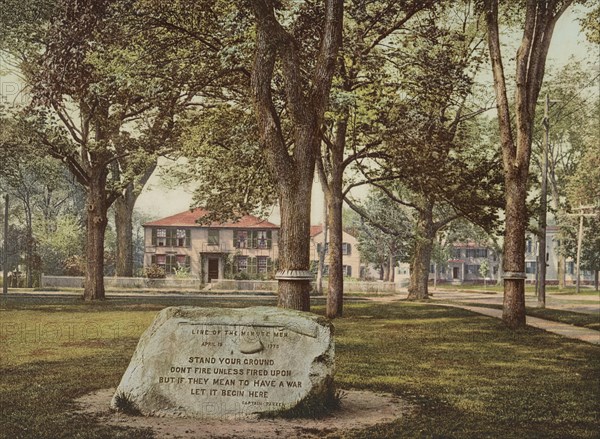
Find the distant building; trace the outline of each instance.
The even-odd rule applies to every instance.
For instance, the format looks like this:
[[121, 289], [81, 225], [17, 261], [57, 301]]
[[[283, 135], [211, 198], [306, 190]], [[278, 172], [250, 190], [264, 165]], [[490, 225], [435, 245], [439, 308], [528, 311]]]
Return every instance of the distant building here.
[[[344, 231], [342, 234], [343, 245], [342, 243], [342, 257], [343, 271], [345, 276], [350, 277], [359, 278], [361, 271], [360, 254], [357, 249], [357, 239], [353, 236]], [[310, 236], [311, 234], [311, 240], [310, 255], [311, 261], [318, 262], [321, 249], [323, 245], [324, 237], [323, 229], [322, 225], [311, 226]], [[326, 269], [326, 273], [329, 262], [328, 259], [328, 254], [327, 253], [325, 259]], [[326, 243], [326, 251], [328, 245]]]
[[[437, 280], [441, 282], [465, 283], [472, 282], [484, 282], [484, 277], [481, 273], [481, 266], [487, 261], [488, 273], [485, 277], [486, 281], [497, 280], [501, 269], [501, 257], [495, 250], [483, 244], [470, 242], [466, 243], [454, 243], [452, 251], [452, 255], [446, 264], [438, 264], [437, 266], [432, 263], [430, 267], [430, 280], [434, 279], [435, 272], [437, 271]], [[548, 226], [546, 240], [546, 257], [547, 261], [546, 278], [546, 284], [558, 284], [558, 251], [560, 243], [558, 234], [559, 230], [557, 226]], [[526, 236], [525, 257], [525, 267], [526, 281], [533, 284], [536, 280], [538, 264], [538, 237], [530, 233]], [[566, 258], [564, 268], [565, 284], [572, 284], [576, 283], [576, 264], [572, 258]], [[593, 272], [581, 270], [581, 283], [591, 283], [593, 279]]]
[[[560, 245], [559, 228], [556, 226], [548, 226], [546, 232], [546, 258], [547, 262], [546, 275], [546, 283], [557, 284], [559, 280], [558, 275], [559, 251]], [[526, 237], [525, 260], [525, 270], [528, 282], [534, 282], [536, 279], [538, 264], [539, 240], [537, 236], [529, 233]], [[564, 258], [564, 276], [565, 284], [575, 284], [577, 276], [576, 262], [571, 258]], [[593, 271], [581, 270], [580, 279], [582, 283], [593, 283], [594, 275]]]
[[[447, 265], [441, 264], [437, 267], [433, 263], [430, 269], [430, 279], [432, 279], [437, 268], [437, 280], [458, 283], [471, 282], [496, 279], [500, 268], [500, 259], [495, 251], [485, 245], [474, 242], [468, 242], [466, 243], [456, 243], [453, 245], [451, 258], [448, 260]], [[482, 275], [482, 271], [481, 266], [487, 264], [488, 269], [486, 276]]]
[[208, 211], [198, 208], [144, 224], [145, 251], [144, 256], [144, 267], [155, 265], [163, 268], [168, 276], [175, 274], [176, 270], [183, 269], [188, 270], [191, 275], [207, 282], [225, 277], [226, 270], [232, 273], [247, 273], [250, 277], [269, 274], [278, 255], [278, 240], [279, 226], [251, 215], [244, 216], [239, 221], [220, 224], [215, 222], [205, 225], [198, 224], [197, 220], [205, 216]]

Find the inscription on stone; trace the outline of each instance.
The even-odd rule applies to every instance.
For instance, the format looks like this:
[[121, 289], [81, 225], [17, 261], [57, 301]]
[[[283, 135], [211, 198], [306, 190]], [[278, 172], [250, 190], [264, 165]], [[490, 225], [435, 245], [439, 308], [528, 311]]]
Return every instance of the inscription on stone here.
[[307, 398], [319, 397], [327, 392], [332, 383], [333, 367], [333, 342], [330, 325], [325, 319], [311, 314], [268, 307], [240, 309], [228, 309], [173, 307], [161, 311], [152, 325], [143, 335], [113, 399], [112, 406], [118, 408], [119, 400], [125, 398], [145, 415], [169, 415], [214, 418], [252, 417], [260, 413], [290, 408]]

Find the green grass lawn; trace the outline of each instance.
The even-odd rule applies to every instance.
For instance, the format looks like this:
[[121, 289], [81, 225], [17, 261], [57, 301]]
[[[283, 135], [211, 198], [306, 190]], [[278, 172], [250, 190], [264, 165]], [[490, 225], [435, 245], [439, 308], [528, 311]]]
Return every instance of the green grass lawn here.
[[[345, 318], [336, 321], [336, 383], [343, 389], [366, 389], [391, 393], [411, 402], [417, 407], [413, 416], [364, 430], [326, 437], [363, 438], [597, 438], [600, 430], [600, 351], [598, 347], [532, 329], [515, 332], [505, 329], [498, 320], [461, 310], [418, 303], [373, 304], [362, 303], [345, 306]], [[73, 399], [93, 390], [116, 386], [130, 359], [140, 334], [150, 323], [159, 309], [173, 303], [167, 297], [147, 302], [129, 299], [88, 305], [74, 299], [0, 300], [0, 438], [151, 438], [149, 431], [104, 426], [96, 419], [72, 413]], [[236, 303], [219, 301], [210, 306], [248, 306], [247, 302]], [[177, 300], [177, 304], [195, 303], [191, 298], [188, 302]], [[318, 307], [313, 310], [322, 314], [323, 309]]]

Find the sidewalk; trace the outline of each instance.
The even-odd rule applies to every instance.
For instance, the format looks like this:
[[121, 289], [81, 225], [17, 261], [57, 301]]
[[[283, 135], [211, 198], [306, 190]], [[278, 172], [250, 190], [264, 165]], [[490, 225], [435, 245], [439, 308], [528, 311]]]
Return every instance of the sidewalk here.
[[[547, 294], [546, 299], [546, 308], [594, 315], [600, 313], [600, 297], [595, 295], [561, 295]], [[480, 290], [471, 292], [453, 291], [445, 291], [439, 290], [430, 290], [432, 300], [468, 302], [473, 303], [502, 305], [503, 301], [503, 293], [492, 291], [484, 291]], [[527, 294], [525, 298], [526, 302], [526, 306], [537, 307], [537, 297], [531, 294]]]
[[[431, 299], [433, 305], [458, 308], [495, 318], [502, 318], [502, 310], [477, 306], [443, 303], [449, 301], [488, 304], [502, 304], [503, 298], [502, 293], [492, 292], [473, 292], [443, 291], [437, 290], [432, 292]], [[593, 344], [600, 345], [600, 331], [580, 327], [568, 324], [527, 316], [526, 321], [527, 325], [573, 339]], [[596, 314], [600, 312], [600, 302], [596, 296], [567, 296], [562, 303], [555, 303], [552, 296], [547, 298], [547, 308], [591, 314]], [[370, 297], [369, 301], [380, 302], [390, 302], [404, 300], [407, 294], [403, 292], [394, 296], [380, 297]], [[525, 296], [529, 306], [536, 306], [538, 300], [533, 296]], [[585, 297], [586, 304], [579, 304], [569, 303], [569, 297], [571, 301], [580, 301], [581, 297]]]
[[[582, 341], [600, 346], [600, 331], [579, 327], [572, 325], [547, 320], [534, 317], [526, 316], [526, 323], [527, 325], [563, 336], [569, 338]], [[502, 310], [487, 308], [476, 306], [471, 306], [455, 304], [435, 303], [435, 305], [464, 309], [469, 311], [496, 318], [502, 318]]]

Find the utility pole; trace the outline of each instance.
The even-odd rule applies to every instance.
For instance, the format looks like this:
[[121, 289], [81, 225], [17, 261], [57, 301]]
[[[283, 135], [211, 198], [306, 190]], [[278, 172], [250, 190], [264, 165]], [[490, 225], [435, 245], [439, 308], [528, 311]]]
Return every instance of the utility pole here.
[[547, 176], [548, 160], [549, 138], [549, 113], [550, 101], [549, 94], [546, 92], [545, 100], [543, 124], [545, 129], [545, 138], [542, 155], [542, 170], [541, 193], [539, 225], [539, 234], [538, 263], [536, 281], [537, 279], [537, 291], [538, 307], [545, 308], [546, 296], [545, 283], [546, 285], [546, 270], [547, 266], [546, 249], [547, 208]]
[[4, 227], [4, 232], [3, 255], [3, 295], [7, 295], [8, 291], [8, 227], [9, 205], [9, 197], [7, 193], [5, 196], [5, 204]]
[[583, 240], [584, 228], [584, 217], [593, 217], [598, 214], [593, 212], [595, 211], [595, 205], [588, 205], [586, 206], [581, 206], [575, 210], [579, 210], [579, 214], [568, 214], [568, 216], [579, 216], [579, 225], [577, 246], [576, 263], [576, 293], [579, 294], [580, 292], [580, 276], [581, 272], [580, 267], [580, 263]]

